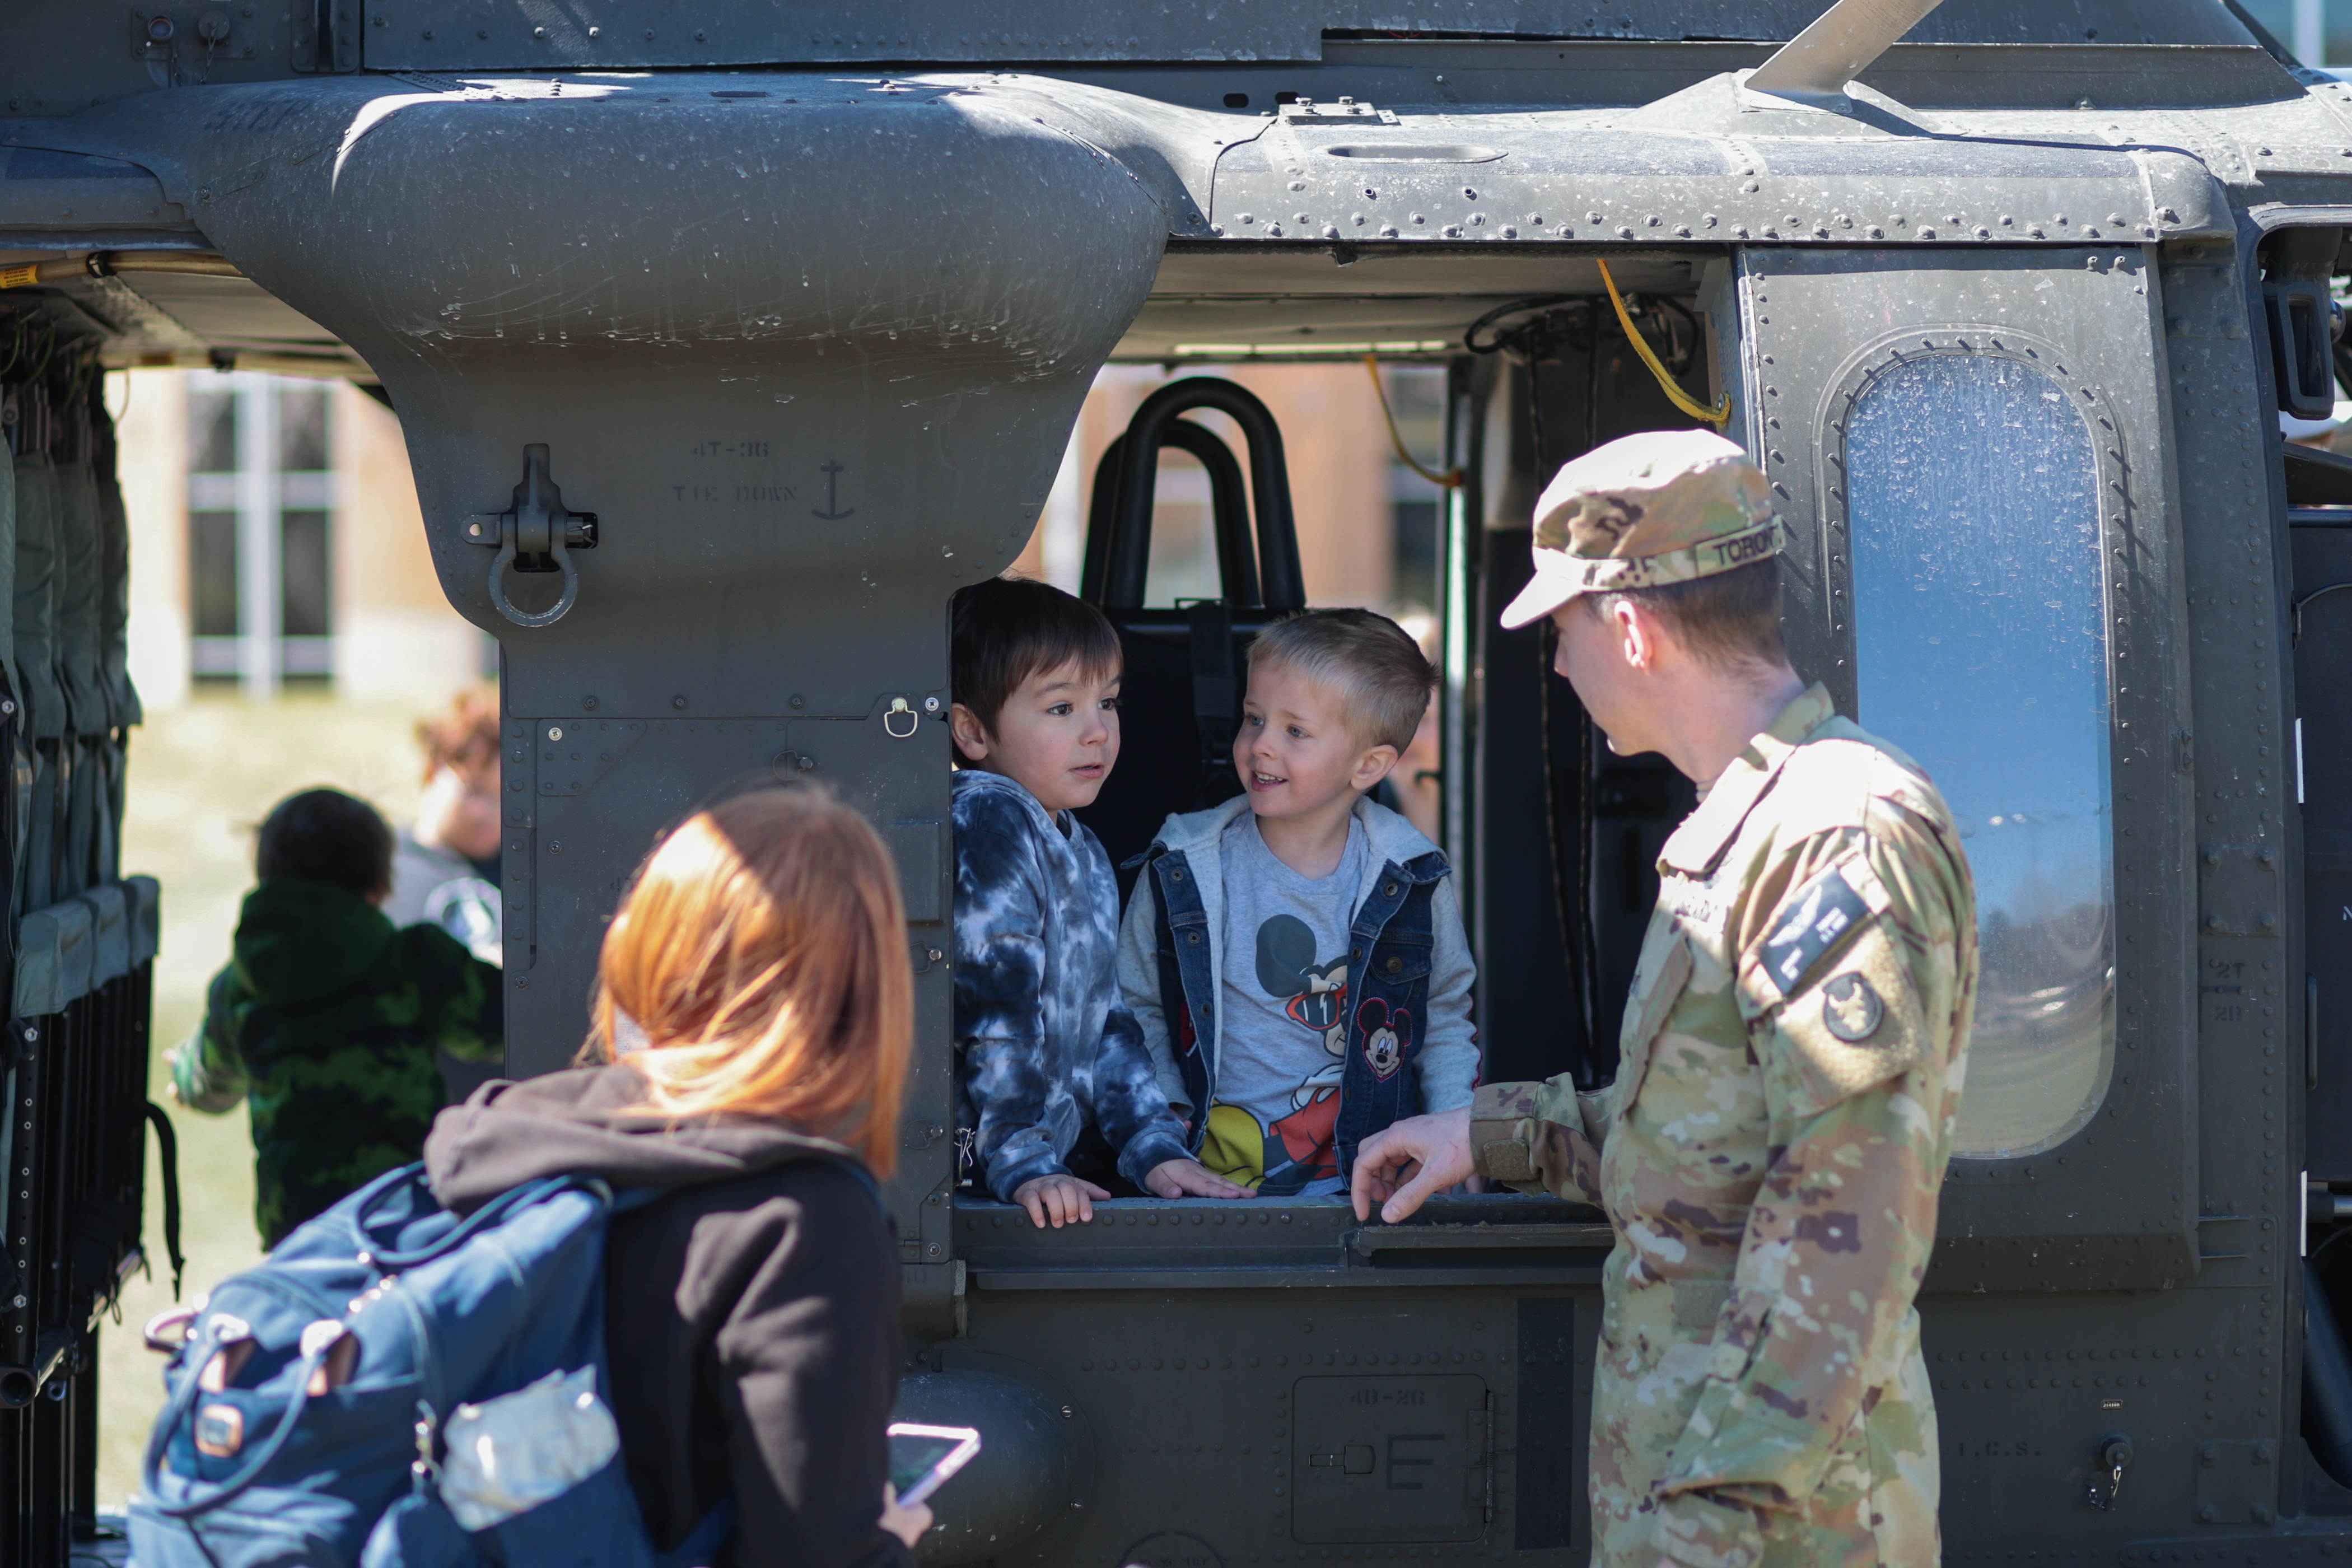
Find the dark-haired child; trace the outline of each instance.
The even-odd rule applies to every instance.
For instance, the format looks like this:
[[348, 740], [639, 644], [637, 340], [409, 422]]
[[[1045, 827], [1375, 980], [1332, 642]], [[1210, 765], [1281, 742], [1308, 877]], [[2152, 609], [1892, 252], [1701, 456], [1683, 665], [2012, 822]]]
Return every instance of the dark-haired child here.
[[953, 603], [951, 731], [961, 767], [952, 781], [956, 869], [954, 984], [960, 1130], [975, 1174], [999, 1199], [1022, 1205], [1039, 1226], [1086, 1219], [1113, 1177], [1163, 1196], [1249, 1197], [1249, 1190], [1212, 1174], [1189, 1155], [1186, 1127], [1172, 1114], [1135, 1019], [1122, 1002], [1117, 971], [1118, 898], [1108, 855], [1071, 812], [1092, 803], [1118, 757], [1121, 650], [1115, 632], [1097, 609], [1045, 583], [1001, 577], [961, 589]]
[[368, 804], [334, 790], [316, 789], [292, 795], [273, 808], [258, 832], [256, 888], [244, 900], [230, 963], [211, 982], [205, 1021], [170, 1057], [173, 1094], [184, 1105], [219, 1114], [249, 1099], [256, 1154], [256, 1216], [265, 1245], [273, 1247], [290, 1231], [375, 1176], [420, 1158], [425, 1136], [445, 1099], [436, 1047], [467, 1061], [496, 1061], [503, 1052], [501, 975], [435, 924], [395, 929], [379, 908], [390, 889], [394, 835]]

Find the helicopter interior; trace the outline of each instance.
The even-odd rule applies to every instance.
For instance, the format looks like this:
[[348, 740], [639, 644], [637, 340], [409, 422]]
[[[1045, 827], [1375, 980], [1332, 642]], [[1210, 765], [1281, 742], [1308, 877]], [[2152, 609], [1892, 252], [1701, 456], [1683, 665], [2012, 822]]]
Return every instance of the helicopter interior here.
[[[1552, 627], [1501, 631], [1495, 616], [1528, 577], [1532, 506], [1543, 479], [1581, 451], [1636, 431], [1706, 424], [1677, 405], [1664, 384], [1670, 377], [1685, 406], [1717, 405], [1736, 371], [1725, 259], [1685, 255], [1611, 258], [1607, 281], [1594, 258], [1466, 260], [1440, 252], [1261, 251], [1177, 245], [1115, 358], [1166, 367], [1378, 358], [1445, 365], [1447, 499], [1439, 506], [1444, 838], [1482, 975], [1476, 1007], [1488, 1078], [1534, 1079], [1567, 1071], [1591, 1086], [1613, 1075], [1620, 1016], [1655, 890], [1657, 848], [1696, 799], [1691, 784], [1657, 756], [1612, 756], [1566, 683], [1550, 676]], [[1266, 620], [1304, 605], [1277, 430], [1261, 405], [1234, 415], [1246, 440], [1251, 494], [1244, 497], [1238, 458], [1184, 412], [1255, 399], [1222, 377], [1174, 381], [1144, 405], [1095, 475], [1083, 592], [1118, 624], [1128, 651], [1124, 763], [1086, 816], [1118, 866], [1146, 847], [1162, 817], [1239, 794], [1228, 754], [1250, 637]], [[1150, 487], [1122, 468], [1145, 444], [1182, 447], [1210, 470], [1223, 602], [1150, 609], [1144, 603]], [[1629, 323], [1661, 367], [1652, 371], [1626, 334]]]

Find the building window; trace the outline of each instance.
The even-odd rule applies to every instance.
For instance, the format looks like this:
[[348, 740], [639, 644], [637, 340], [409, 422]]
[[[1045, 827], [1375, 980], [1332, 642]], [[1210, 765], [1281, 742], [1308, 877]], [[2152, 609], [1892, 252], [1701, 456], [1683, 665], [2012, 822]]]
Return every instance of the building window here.
[[2115, 1055], [2115, 948], [2109, 686], [2097, 473], [2088, 426], [2056, 383], [2026, 363], [1993, 356], [1937, 355], [1904, 363], [1873, 376], [1850, 421], [1846, 441], [1860, 722], [1920, 761], [1951, 806], [1976, 878], [1981, 976], [1955, 1153], [1985, 1159], [2029, 1154], [2054, 1146], [2084, 1126], [2105, 1094]]
[[268, 697], [286, 682], [323, 682], [333, 668], [331, 538], [334, 491], [327, 388], [320, 383], [239, 373], [197, 379], [189, 395], [190, 580], [193, 673], [199, 681], [236, 681], [251, 696]]

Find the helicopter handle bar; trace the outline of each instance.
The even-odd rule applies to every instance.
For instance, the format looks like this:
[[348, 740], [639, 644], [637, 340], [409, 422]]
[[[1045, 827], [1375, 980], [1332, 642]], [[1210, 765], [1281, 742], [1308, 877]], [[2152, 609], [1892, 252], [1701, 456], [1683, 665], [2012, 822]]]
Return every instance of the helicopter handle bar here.
[[1240, 384], [1219, 377], [1192, 377], [1166, 385], [1146, 399], [1129, 426], [1127, 452], [1137, 457], [1119, 462], [1098, 603], [1106, 609], [1140, 608], [1148, 574], [1150, 525], [1157, 473], [1156, 460], [1143, 461], [1141, 454], [1156, 455], [1180, 415], [1195, 408], [1213, 408], [1235, 419], [1247, 437], [1261, 581], [1266, 608], [1303, 609], [1305, 594], [1279, 426], [1263, 402]]
[[[1240, 466], [1228, 445], [1212, 430], [1181, 417], [1167, 426], [1160, 445], [1187, 452], [1202, 464], [1209, 478], [1222, 592], [1228, 605], [1254, 608], [1261, 604], [1255, 552], [1251, 541], [1249, 503]], [[1108, 445], [1097, 464], [1088, 514], [1087, 558], [1082, 574], [1081, 596], [1100, 603], [1118, 479], [1128, 448], [1128, 436], [1123, 432]]]

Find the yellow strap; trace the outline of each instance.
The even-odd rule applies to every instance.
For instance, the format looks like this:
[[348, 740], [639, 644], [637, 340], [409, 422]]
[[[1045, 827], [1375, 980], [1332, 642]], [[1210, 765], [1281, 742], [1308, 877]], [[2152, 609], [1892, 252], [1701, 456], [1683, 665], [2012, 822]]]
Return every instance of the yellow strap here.
[[0, 268], [0, 290], [30, 286], [37, 281], [38, 263], [27, 263]]
[[1605, 260], [1595, 258], [1601, 276], [1625, 335], [1670, 401], [1683, 413], [1720, 426], [1727, 422], [1732, 409], [1728, 395], [1713, 408], [1698, 404], [1671, 377], [1632, 320]]
[[1403, 444], [1380, 378], [1377, 354], [1368, 353], [1364, 357], [1364, 363], [1372, 381], [1395, 452], [1400, 460], [1425, 480], [1445, 489], [1458, 488], [1463, 483], [1463, 471], [1458, 468], [1441, 473], [1423, 466], [1410, 454]]

